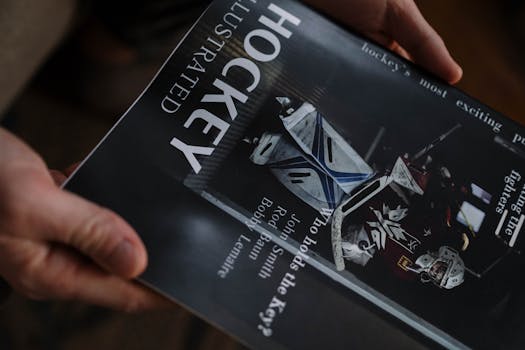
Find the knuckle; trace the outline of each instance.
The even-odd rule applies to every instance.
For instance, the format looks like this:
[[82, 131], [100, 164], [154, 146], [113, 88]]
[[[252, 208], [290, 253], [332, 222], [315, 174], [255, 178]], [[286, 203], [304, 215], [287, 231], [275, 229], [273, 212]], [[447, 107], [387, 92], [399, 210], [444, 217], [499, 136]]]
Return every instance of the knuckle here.
[[8, 233], [14, 231], [16, 232], [20, 226], [24, 221], [22, 213], [23, 213], [22, 208], [19, 201], [8, 197], [0, 201], [0, 221], [3, 228], [2, 232]]
[[19, 290], [23, 294], [32, 299], [39, 300], [43, 300], [49, 298], [46, 288], [44, 288], [45, 282], [41, 276], [36, 272], [34, 268], [27, 264], [21, 268], [19, 277], [15, 285], [15, 289]]
[[126, 301], [123, 306], [122, 309], [123, 312], [131, 314], [138, 312], [138, 307], [137, 303], [130, 301]]
[[3, 192], [0, 187], [0, 231], [5, 234], [9, 234], [14, 236], [23, 235], [28, 235], [28, 224], [35, 220], [36, 206], [35, 207], [36, 200], [42, 196], [44, 192], [42, 190], [38, 190], [26, 188], [22, 190], [18, 187], [12, 188], [14, 189]]
[[406, 1], [402, 0], [395, 0], [391, 1], [387, 1], [386, 8], [384, 15], [383, 25], [385, 28], [385, 30], [391, 34], [395, 34], [399, 29], [399, 23], [401, 18], [405, 15], [406, 7]]
[[8, 281], [12, 288], [27, 296], [36, 298], [38, 288], [36, 281], [39, 275], [38, 266], [35, 262], [37, 258], [32, 253], [34, 252], [28, 244], [14, 243], [12, 238], [4, 236], [0, 236], [0, 253], [4, 258], [1, 265], [2, 271], [2, 276]]
[[145, 308], [144, 302], [138, 298], [128, 298], [124, 303], [122, 309], [122, 311], [126, 312], [131, 314], [139, 312], [144, 310]]
[[12, 273], [13, 285], [14, 288], [31, 299], [42, 300], [54, 298], [65, 299], [71, 297], [73, 291], [72, 286], [63, 276], [69, 274], [57, 274], [51, 273], [46, 269], [45, 258], [45, 254], [32, 255], [22, 258], [14, 265], [16, 273]]
[[99, 255], [109, 255], [118, 243], [118, 235], [112, 234], [119, 223], [119, 219], [117, 215], [106, 209], [102, 209], [90, 217], [83, 223], [82, 227], [79, 227], [73, 235], [73, 245], [80, 247], [84, 251], [88, 253], [96, 253]]
[[59, 277], [46, 275], [45, 273], [38, 274], [32, 273], [27, 273], [19, 278], [17, 282], [14, 283], [14, 288], [31, 299], [38, 300], [61, 299], [65, 300], [68, 299], [74, 299], [74, 290], [73, 285], [64, 279]]
[[38, 300], [44, 300], [48, 298], [44, 294], [44, 290], [40, 286], [39, 281], [33, 276], [22, 270], [20, 274], [16, 280], [12, 282], [12, 287], [19, 292], [27, 297], [31, 299]]
[[389, 15], [397, 18], [403, 15], [407, 10], [407, 8], [410, 4], [408, 3], [412, 1], [413, 0], [393, 0], [387, 2], [387, 14]]
[[37, 285], [40, 294], [48, 298], [59, 299], [66, 300], [74, 298], [74, 291], [72, 283], [64, 278], [60, 278], [60, 276], [43, 276], [37, 280]]
[[40, 272], [38, 268], [38, 264], [34, 263], [34, 259], [24, 259], [18, 263], [18, 268], [17, 266], [19, 281], [21, 286], [25, 289], [34, 289], [36, 283], [40, 277]]

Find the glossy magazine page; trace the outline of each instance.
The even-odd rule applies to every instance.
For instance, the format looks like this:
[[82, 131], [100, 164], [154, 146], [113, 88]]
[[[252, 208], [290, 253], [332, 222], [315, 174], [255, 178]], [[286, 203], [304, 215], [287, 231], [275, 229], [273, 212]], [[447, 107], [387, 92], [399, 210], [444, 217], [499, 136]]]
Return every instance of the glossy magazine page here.
[[450, 348], [519, 348], [523, 347], [524, 292], [522, 227], [525, 220], [524, 159], [525, 129], [494, 111], [427, 74], [405, 60], [335, 25], [297, 1], [228, 1], [215, 1], [186, 36], [145, 91], [67, 183], [66, 188], [118, 212], [138, 231], [147, 246], [150, 264], [140, 280], [255, 348], [337, 348], [388, 347], [417, 348], [434, 344]]

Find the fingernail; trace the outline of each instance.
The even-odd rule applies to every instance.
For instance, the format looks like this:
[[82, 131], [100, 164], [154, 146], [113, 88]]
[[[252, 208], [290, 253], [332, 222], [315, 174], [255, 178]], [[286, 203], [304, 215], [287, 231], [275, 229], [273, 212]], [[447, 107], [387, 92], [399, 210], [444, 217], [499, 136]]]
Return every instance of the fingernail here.
[[113, 272], [126, 277], [135, 277], [138, 263], [139, 255], [136, 248], [129, 241], [125, 239], [116, 247], [108, 259], [108, 263], [110, 268]]

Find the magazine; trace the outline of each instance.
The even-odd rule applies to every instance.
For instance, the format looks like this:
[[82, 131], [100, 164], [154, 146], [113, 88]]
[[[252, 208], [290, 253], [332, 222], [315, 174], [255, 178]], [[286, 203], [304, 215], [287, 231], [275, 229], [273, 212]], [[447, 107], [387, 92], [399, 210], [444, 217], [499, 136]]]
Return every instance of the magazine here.
[[217, 0], [210, 6], [163, 65], [153, 81], [67, 182], [66, 188], [119, 213], [138, 231], [147, 247], [150, 262], [140, 281], [179, 303], [254, 348], [269, 349], [287, 348], [296, 349], [385, 347], [414, 348], [437, 346], [449, 348], [524, 348], [525, 339], [517, 330], [525, 316], [522, 231], [525, 218], [525, 129], [514, 122], [393, 53], [333, 23], [300, 2], [275, 0], [241, 1]]

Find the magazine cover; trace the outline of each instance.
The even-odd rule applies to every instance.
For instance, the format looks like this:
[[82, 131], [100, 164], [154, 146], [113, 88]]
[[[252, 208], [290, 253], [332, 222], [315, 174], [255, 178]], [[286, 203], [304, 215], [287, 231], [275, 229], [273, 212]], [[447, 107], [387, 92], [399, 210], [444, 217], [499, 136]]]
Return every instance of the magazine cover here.
[[139, 98], [69, 180], [66, 188], [116, 211], [136, 229], [147, 246], [150, 264], [140, 281], [183, 305], [253, 348], [290, 348], [294, 349], [379, 347], [416, 348], [435, 345], [450, 348], [522, 348], [525, 344], [522, 324], [525, 319], [522, 228], [525, 220], [525, 129], [470, 97], [427, 74], [405, 60], [327, 20], [297, 1], [239, 1], [217, 0], [209, 7]]

